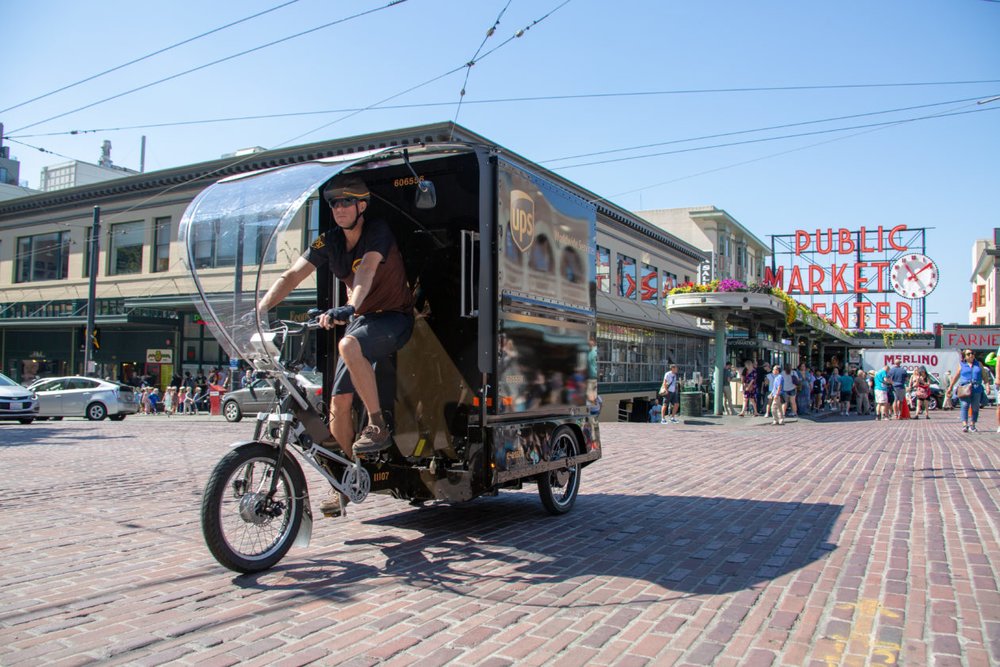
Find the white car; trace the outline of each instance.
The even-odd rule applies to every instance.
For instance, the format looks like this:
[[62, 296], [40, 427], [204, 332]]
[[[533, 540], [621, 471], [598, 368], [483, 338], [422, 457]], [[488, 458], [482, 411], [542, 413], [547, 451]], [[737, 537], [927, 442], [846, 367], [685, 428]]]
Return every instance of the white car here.
[[84, 417], [90, 420], [99, 421], [107, 417], [116, 421], [122, 420], [129, 414], [138, 412], [138, 401], [132, 387], [113, 382], [78, 376], [39, 379], [28, 387], [38, 395], [38, 418], [43, 419], [49, 418], [58, 419], [65, 417]]
[[34, 392], [30, 389], [26, 388], [0, 373], [0, 420], [17, 420], [24, 424], [29, 424], [38, 416], [39, 404]]

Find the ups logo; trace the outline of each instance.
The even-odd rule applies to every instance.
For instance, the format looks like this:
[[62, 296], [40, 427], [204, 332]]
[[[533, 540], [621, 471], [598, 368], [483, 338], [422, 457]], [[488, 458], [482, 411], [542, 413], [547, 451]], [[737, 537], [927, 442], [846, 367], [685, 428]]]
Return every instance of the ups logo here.
[[532, 245], [535, 233], [535, 219], [534, 202], [528, 194], [519, 190], [513, 190], [511, 194], [511, 211], [510, 232], [513, 242], [522, 252], [526, 252]]

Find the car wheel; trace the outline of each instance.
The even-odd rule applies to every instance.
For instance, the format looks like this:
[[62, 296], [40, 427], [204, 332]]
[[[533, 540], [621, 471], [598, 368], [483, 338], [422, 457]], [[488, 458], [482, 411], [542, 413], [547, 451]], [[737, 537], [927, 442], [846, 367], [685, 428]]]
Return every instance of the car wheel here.
[[125, 419], [126, 415], [127, 414], [121, 413], [109, 416], [109, 419], [113, 421], [122, 421]]
[[242, 418], [242, 413], [240, 407], [236, 401], [227, 401], [223, 406], [223, 414], [227, 421], [232, 422], [239, 422]]
[[34, 418], [24, 418], [18, 420], [21, 424], [26, 425], [27, 425], [31, 424], [34, 420]]
[[936, 398], [932, 396], [928, 401], [928, 409], [930, 410], [934, 410], [938, 409], [938, 403]]
[[88, 420], [95, 421], [99, 421], [104, 420], [107, 416], [107, 408], [101, 403], [96, 402], [89, 405], [86, 410], [85, 415]]

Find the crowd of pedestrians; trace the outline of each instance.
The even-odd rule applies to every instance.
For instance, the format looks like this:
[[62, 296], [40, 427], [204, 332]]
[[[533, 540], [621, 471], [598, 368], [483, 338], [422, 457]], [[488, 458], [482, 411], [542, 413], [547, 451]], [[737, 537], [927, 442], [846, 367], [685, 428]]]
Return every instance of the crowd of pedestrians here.
[[[143, 376], [133, 373], [126, 383], [134, 387], [138, 396], [139, 406], [139, 414], [150, 415], [193, 415], [209, 411], [209, 394], [212, 386], [227, 387], [229, 381], [228, 372], [220, 368], [214, 368], [206, 375], [201, 368], [193, 377], [190, 371], [184, 371], [183, 375], [174, 374], [167, 388], [161, 392], [150, 376]], [[252, 380], [252, 374], [249, 370], [244, 374], [233, 378], [233, 389], [246, 387]]]

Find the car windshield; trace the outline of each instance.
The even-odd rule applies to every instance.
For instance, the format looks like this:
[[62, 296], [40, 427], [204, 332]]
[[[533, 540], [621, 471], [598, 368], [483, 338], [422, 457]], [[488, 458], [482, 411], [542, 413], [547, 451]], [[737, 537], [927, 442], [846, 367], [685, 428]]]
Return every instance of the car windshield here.
[[0, 386], [20, 386], [20, 385], [5, 375], [0, 374]]

